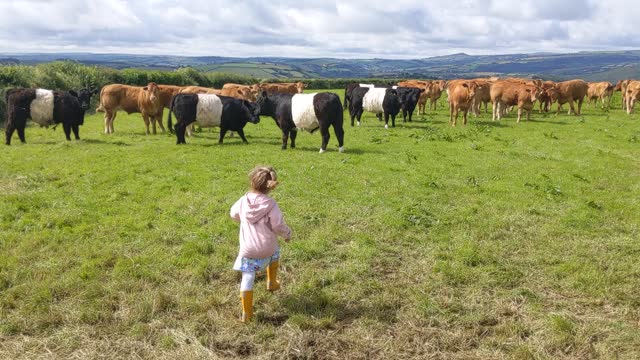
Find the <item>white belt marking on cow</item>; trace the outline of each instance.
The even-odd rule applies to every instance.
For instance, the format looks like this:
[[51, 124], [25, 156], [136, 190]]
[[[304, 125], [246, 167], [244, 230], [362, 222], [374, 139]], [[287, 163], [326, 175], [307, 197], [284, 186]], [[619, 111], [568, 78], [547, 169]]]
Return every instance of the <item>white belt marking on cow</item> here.
[[386, 94], [387, 88], [370, 88], [364, 96], [363, 99], [363, 110], [374, 113], [384, 113], [383, 106], [383, 102]]
[[41, 89], [36, 89], [36, 98], [31, 102], [30, 106], [31, 118], [34, 122], [39, 124], [41, 126], [46, 126], [53, 125], [53, 121], [54, 99], [53, 91], [49, 90]]
[[223, 106], [221, 99], [217, 95], [211, 94], [198, 94], [198, 100], [196, 118], [197, 123], [202, 127], [213, 127], [220, 126]]
[[293, 95], [291, 102], [292, 118], [296, 128], [309, 131], [317, 129], [319, 126], [319, 122], [316, 115], [314, 105], [314, 98], [317, 93], [310, 94], [299, 94]]
[[359, 88], [360, 87], [375, 88], [375, 85], [373, 84], [359, 84]]

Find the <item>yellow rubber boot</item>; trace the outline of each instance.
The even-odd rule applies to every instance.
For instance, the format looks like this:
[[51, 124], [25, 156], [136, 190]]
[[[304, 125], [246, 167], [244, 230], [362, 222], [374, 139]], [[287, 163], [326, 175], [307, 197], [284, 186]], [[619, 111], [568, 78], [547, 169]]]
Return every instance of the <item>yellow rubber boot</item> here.
[[279, 266], [279, 261], [273, 261], [268, 267], [266, 271], [267, 277], [267, 290], [270, 291], [275, 291], [280, 289], [280, 284], [277, 279], [278, 270]]
[[249, 291], [242, 291], [241, 293], [242, 315], [240, 319], [241, 322], [246, 323], [250, 321], [253, 315], [253, 290]]

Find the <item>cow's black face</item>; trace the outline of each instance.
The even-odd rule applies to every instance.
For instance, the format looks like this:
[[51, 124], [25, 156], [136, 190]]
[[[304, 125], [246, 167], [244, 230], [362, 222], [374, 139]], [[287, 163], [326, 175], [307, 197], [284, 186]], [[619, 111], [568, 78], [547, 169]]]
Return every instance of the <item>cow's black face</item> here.
[[246, 107], [249, 113], [249, 122], [256, 124], [259, 123], [260, 119], [260, 107], [257, 103], [247, 102], [249, 101], [244, 101]]
[[80, 102], [82, 109], [86, 111], [90, 108], [90, 104], [91, 96], [97, 93], [98, 91], [97, 89], [93, 88], [92, 89], [84, 88], [85, 89], [81, 89], [76, 92], [71, 92], [69, 93], [77, 97]]
[[257, 98], [255, 104], [254, 102], [255, 107], [255, 111], [257, 111], [258, 116], [261, 114], [263, 109], [267, 110], [268, 100], [268, 95], [266, 91], [263, 91]]

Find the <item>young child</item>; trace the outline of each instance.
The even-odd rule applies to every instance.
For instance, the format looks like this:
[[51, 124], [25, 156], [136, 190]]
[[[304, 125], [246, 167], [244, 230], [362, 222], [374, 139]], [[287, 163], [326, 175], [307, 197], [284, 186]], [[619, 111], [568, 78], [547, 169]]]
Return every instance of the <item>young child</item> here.
[[274, 291], [280, 289], [280, 284], [277, 280], [277, 275], [279, 264], [279, 255], [278, 236], [283, 237], [287, 243], [291, 236], [291, 230], [284, 221], [283, 215], [274, 199], [267, 195], [278, 186], [276, 171], [271, 167], [257, 167], [249, 173], [251, 190], [243, 196], [231, 207], [230, 214], [231, 218], [240, 223], [239, 241], [240, 245], [239, 254], [232, 269], [242, 272], [242, 280], [240, 285], [242, 309], [241, 321], [247, 323], [253, 315], [253, 288], [256, 272], [266, 270], [267, 276], [267, 291]]

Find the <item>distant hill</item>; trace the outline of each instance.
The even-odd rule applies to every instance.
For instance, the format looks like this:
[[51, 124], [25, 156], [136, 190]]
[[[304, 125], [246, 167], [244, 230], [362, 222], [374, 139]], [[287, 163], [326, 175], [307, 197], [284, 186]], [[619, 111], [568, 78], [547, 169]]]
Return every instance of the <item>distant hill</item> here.
[[464, 54], [457, 54], [428, 58], [403, 60], [381, 59], [346, 59], [324, 58], [303, 59], [270, 57], [237, 58], [210, 56], [193, 57], [158, 55], [103, 54], [81, 53], [27, 54], [0, 54], [0, 65], [21, 64], [30, 65], [61, 60], [70, 60], [89, 65], [103, 66], [117, 69], [128, 68], [137, 68], [169, 70], [184, 67], [192, 67], [205, 71], [234, 73], [253, 76], [259, 78], [449, 78], [492, 76], [533, 76], [549, 79], [559, 80], [573, 78], [582, 78], [589, 81], [604, 80], [616, 81], [625, 78], [640, 78], [640, 50], [632, 51], [600, 52], [582, 52], [570, 54], [557, 54], [549, 53], [475, 56]]

